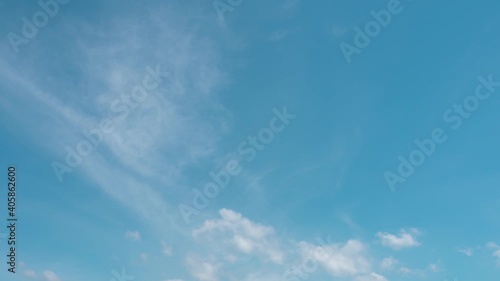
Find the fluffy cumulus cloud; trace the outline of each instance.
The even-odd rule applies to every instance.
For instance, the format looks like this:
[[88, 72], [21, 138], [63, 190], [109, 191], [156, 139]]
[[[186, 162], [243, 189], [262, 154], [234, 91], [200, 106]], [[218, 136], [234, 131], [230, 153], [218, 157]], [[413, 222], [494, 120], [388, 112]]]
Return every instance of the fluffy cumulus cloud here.
[[413, 228], [410, 229], [401, 229], [399, 235], [383, 232], [378, 232], [376, 235], [379, 239], [382, 245], [393, 249], [398, 250], [406, 248], [417, 247], [421, 244], [418, 242], [416, 237], [420, 234], [420, 230]]
[[[204, 258], [190, 254], [187, 259], [187, 264], [192, 276], [198, 281], [217, 280], [300, 280], [306, 278], [313, 278], [314, 274], [356, 281], [387, 281], [386, 277], [373, 271], [373, 259], [370, 254], [368, 245], [358, 239], [350, 239], [342, 243], [332, 242], [329, 236], [326, 242], [320, 239], [315, 243], [290, 239], [278, 239], [279, 236], [272, 227], [257, 223], [232, 210], [224, 209], [219, 211], [220, 218], [207, 220], [197, 229], [193, 230], [193, 236], [200, 244], [199, 252], [203, 252], [203, 248], [210, 247], [222, 250], [215, 254], [212, 248]], [[258, 273], [249, 269], [248, 264], [259, 264]]]
[[220, 266], [212, 257], [207, 259], [203, 259], [196, 256], [189, 256], [186, 260], [187, 265], [190, 273], [196, 280], [203, 281], [215, 281], [219, 280], [219, 276]]
[[277, 241], [274, 236], [274, 228], [262, 225], [251, 221], [240, 214], [231, 210], [225, 209], [219, 210], [220, 219], [210, 220], [205, 221], [200, 228], [193, 231], [193, 237], [200, 239], [212, 238], [212, 234], [218, 233], [219, 235], [228, 236], [228, 243], [240, 252], [246, 254], [256, 254], [264, 257], [277, 264], [281, 264], [284, 258], [284, 254], [280, 248]]
[[304, 242], [300, 242], [299, 245], [303, 258], [306, 259], [312, 257], [328, 272], [335, 277], [351, 276], [356, 276], [369, 273], [371, 270], [371, 264], [370, 264], [367, 252], [367, 246], [358, 240], [350, 240], [343, 245], [339, 244], [333, 244], [320, 246], [314, 245]]

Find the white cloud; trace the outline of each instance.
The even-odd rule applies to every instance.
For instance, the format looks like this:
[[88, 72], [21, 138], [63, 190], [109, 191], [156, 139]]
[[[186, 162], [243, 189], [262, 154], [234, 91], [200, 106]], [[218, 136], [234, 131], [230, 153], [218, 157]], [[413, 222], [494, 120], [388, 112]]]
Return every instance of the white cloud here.
[[405, 267], [401, 267], [399, 270], [399, 272], [403, 274], [404, 275], [411, 275], [415, 273], [415, 271], [409, 268]]
[[[105, 23], [97, 25], [76, 17], [58, 31], [67, 34], [68, 40], [53, 42], [50, 48], [59, 52], [70, 51], [67, 57], [50, 60], [51, 65], [58, 69], [71, 69], [71, 74], [59, 73], [55, 76], [45, 68], [51, 55], [25, 54], [22, 59], [28, 61], [37, 58], [35, 63], [25, 66], [17, 60], [0, 57], [1, 83], [16, 90], [15, 94], [0, 95], [0, 108], [5, 108], [8, 115], [19, 116], [8, 104], [18, 104], [24, 108], [35, 108], [18, 122], [24, 122], [25, 128], [38, 128], [27, 133], [38, 141], [33, 144], [41, 146], [53, 156], [51, 160], [64, 163], [66, 144], [74, 148], [78, 142], [84, 140], [82, 130], [95, 129], [103, 118], [110, 118], [115, 124], [114, 132], [105, 135], [99, 146], [76, 169], [82, 171], [82, 176], [104, 191], [108, 196], [127, 207], [144, 219], [158, 232], [164, 234], [170, 233], [171, 227], [165, 224], [174, 208], [161, 195], [164, 188], [184, 189], [183, 174], [186, 167], [215, 154], [217, 143], [222, 134], [227, 131], [226, 111], [213, 95], [225, 81], [225, 74], [221, 71], [216, 43], [210, 37], [191, 26], [173, 5], [148, 6], [142, 5], [140, 15], [123, 18], [111, 16], [106, 18]], [[147, 99], [130, 109], [126, 119], [120, 121], [110, 107], [114, 100], [124, 94], [129, 95], [133, 87], [141, 84], [148, 65], [154, 67], [159, 64], [161, 70], [170, 74], [155, 92], [149, 93]], [[74, 174], [66, 173], [63, 179], [70, 181]], [[134, 26], [129, 31], [123, 30], [122, 26]], [[49, 50], [41, 49], [40, 54]]]
[[238, 261], [238, 257], [234, 255], [227, 255], [223, 258], [230, 263], [234, 263]]
[[[339, 244], [335, 244], [319, 246], [313, 245], [306, 242], [300, 242], [299, 245], [303, 258], [311, 257], [315, 257], [325, 270], [333, 276], [337, 277], [352, 276], [350, 277], [371, 273], [371, 265], [367, 253], [367, 246], [357, 240], [350, 240], [343, 245]], [[327, 253], [325, 254], [318, 254], [321, 252]]]
[[406, 267], [402, 267], [397, 271], [401, 274], [405, 276], [424, 276], [426, 272], [420, 269], [413, 269]]
[[[303, 241], [297, 242], [290, 240], [277, 239], [278, 235], [271, 226], [266, 226], [250, 220], [238, 213], [228, 209], [221, 209], [219, 212], [220, 218], [207, 220], [197, 229], [193, 230], [193, 237], [199, 242], [204, 242], [198, 250], [199, 253], [210, 253], [210, 257], [204, 259], [188, 256], [187, 263], [192, 275], [198, 280], [280, 280], [294, 278], [307, 275], [312, 276], [312, 272], [303, 270], [306, 262], [310, 266], [311, 258], [316, 265], [317, 270], [334, 277], [354, 281], [387, 281], [386, 277], [373, 270], [373, 259], [369, 253], [369, 246], [360, 240], [350, 239], [343, 243], [333, 243], [328, 236], [327, 243], [318, 239], [319, 245]], [[391, 257], [382, 261], [382, 268], [388, 268], [398, 264], [398, 261]], [[246, 266], [249, 262], [259, 267], [258, 274]], [[297, 273], [297, 269], [301, 267], [302, 273]], [[200, 266], [193, 267], [194, 263]]]
[[380, 267], [385, 270], [390, 270], [394, 269], [394, 268], [399, 262], [398, 260], [392, 257], [386, 257], [388, 258], [384, 258], [381, 262]]
[[420, 232], [418, 229], [413, 228], [408, 230], [404, 229], [400, 230], [399, 236], [393, 234], [382, 232], [378, 232], [376, 235], [384, 246], [389, 247], [395, 250], [399, 250], [404, 248], [408, 248], [420, 246], [420, 244], [415, 237], [418, 236]]
[[488, 242], [490, 243], [487, 243], [486, 247], [493, 250], [492, 256], [496, 258], [497, 264], [498, 265], [500, 266], [500, 246], [497, 244], [493, 242]]
[[457, 248], [457, 252], [459, 252], [465, 255], [470, 257], [473, 256], [475, 249], [476, 248], [468, 248], [460, 249], [462, 248]]
[[356, 281], [388, 281], [385, 277], [376, 273], [373, 272], [368, 275], [359, 276], [354, 279]]
[[46, 281], [61, 281], [61, 280], [54, 272], [47, 270], [43, 272], [43, 276]]
[[33, 270], [29, 269], [26, 269], [26, 271], [25, 269], [23, 273], [26, 277], [31, 278], [36, 278], [37, 275], [36, 274]]
[[141, 240], [141, 237], [139, 232], [137, 231], [126, 231], [125, 236], [126, 239], [133, 241], [137, 241]]
[[[222, 209], [218, 212], [222, 218], [214, 220], [206, 220], [200, 228], [193, 231], [194, 238], [206, 238], [214, 233], [218, 231], [222, 235], [229, 234], [227, 242], [240, 252], [246, 254], [254, 254], [261, 255], [269, 259], [274, 263], [281, 264], [284, 258], [284, 254], [280, 249], [277, 241], [274, 236], [274, 228], [255, 223], [244, 217], [240, 214], [228, 209]], [[222, 239], [218, 236], [217, 240]]]
[[172, 248], [169, 246], [168, 246], [166, 242], [162, 241], [161, 240], [162, 252], [163, 254], [167, 256], [171, 256], [172, 254]]
[[203, 259], [193, 256], [189, 256], [186, 260], [190, 273], [194, 278], [200, 281], [219, 281], [219, 271], [220, 265], [215, 262], [213, 258], [207, 259]]
[[433, 272], [440, 272], [442, 267], [441, 265], [441, 261], [436, 262], [438, 263], [433, 263], [429, 264], [429, 269]]
[[241, 278], [236, 278], [230, 279], [233, 281], [279, 281], [283, 281], [283, 279], [279, 274], [271, 272], [260, 270], [262, 271], [255, 271]]
[[[387, 257], [383, 259], [380, 263], [380, 268], [385, 271], [399, 274], [405, 276], [424, 276], [426, 271], [419, 269], [413, 269], [405, 266], [398, 260], [391, 256], [392, 257]], [[429, 270], [433, 272], [437, 272], [441, 270], [440, 266], [441, 262], [439, 261], [433, 264], [429, 264]]]
[[340, 213], [338, 216], [340, 220], [344, 223], [351, 229], [355, 232], [360, 232], [362, 229], [353, 219], [350, 215], [344, 212], [345, 213]]

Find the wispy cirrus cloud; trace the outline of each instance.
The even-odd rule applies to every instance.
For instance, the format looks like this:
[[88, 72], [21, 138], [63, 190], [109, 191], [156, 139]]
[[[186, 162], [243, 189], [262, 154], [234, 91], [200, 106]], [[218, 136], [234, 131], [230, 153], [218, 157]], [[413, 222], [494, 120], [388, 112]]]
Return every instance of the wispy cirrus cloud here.
[[[79, 141], [86, 140], [81, 131], [94, 129], [104, 117], [115, 121], [113, 133], [104, 136], [103, 140], [75, 171], [104, 191], [110, 198], [131, 209], [136, 215], [146, 219], [150, 226], [158, 232], [167, 233], [167, 227], [163, 222], [168, 220], [169, 200], [164, 200], [164, 193], [179, 194], [184, 185], [184, 169], [216, 153], [218, 141], [227, 130], [226, 111], [214, 94], [225, 81], [225, 75], [220, 67], [217, 48], [211, 39], [189, 24], [176, 13], [177, 7], [169, 4], [159, 7], [143, 4], [141, 8], [142, 12], [123, 18], [117, 15], [108, 17], [105, 25], [91, 23], [77, 16], [68, 20], [68, 24], [57, 30], [47, 32], [48, 39], [60, 31], [72, 40], [56, 42], [49, 49], [58, 49], [62, 53], [69, 52], [63, 57], [38, 56], [37, 52], [26, 52], [19, 60], [31, 61], [29, 65], [0, 56], [0, 71], [3, 77], [1, 81], [5, 87], [17, 89], [16, 94], [1, 96], [2, 107], [12, 114], [17, 114], [7, 105], [13, 103], [24, 108], [37, 108], [28, 115], [24, 115], [22, 122], [37, 129], [25, 133], [45, 141], [36, 143], [57, 161], [64, 164], [67, 146], [74, 148]], [[157, 66], [170, 76], [140, 104], [125, 99], [134, 86], [140, 83], [147, 66]], [[56, 78], [44, 68], [49, 63], [65, 70]], [[63, 175], [70, 180], [74, 173]], [[123, 30], [123, 26], [134, 27]], [[119, 107], [121, 111], [117, 113], [115, 109]]]

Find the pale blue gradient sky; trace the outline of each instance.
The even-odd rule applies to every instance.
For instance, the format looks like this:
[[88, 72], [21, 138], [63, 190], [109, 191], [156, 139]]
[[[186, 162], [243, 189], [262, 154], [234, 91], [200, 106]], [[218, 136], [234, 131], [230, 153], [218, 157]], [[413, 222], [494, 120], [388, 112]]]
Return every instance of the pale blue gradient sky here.
[[[306, 279], [313, 280], [476, 280], [493, 281], [500, 272], [500, 234], [499, 121], [500, 87], [456, 131], [442, 118], [445, 111], [474, 93], [479, 77], [492, 75], [494, 81], [500, 81], [500, 38], [497, 34], [499, 3], [494, 1], [458, 2], [400, 1], [404, 11], [392, 17], [390, 24], [348, 63], [338, 45], [343, 41], [352, 44], [356, 27], [362, 27], [373, 18], [369, 12], [386, 8], [388, 1], [319, 1], [312, 3], [301, 0], [245, 1], [219, 19], [211, 1], [71, 1], [63, 6], [16, 54], [7, 37], [10, 32], [22, 34], [22, 17], [30, 18], [41, 9], [34, 1], [1, 3], [0, 90], [0, 170], [12, 164], [18, 168], [19, 263], [17, 275], [8, 274], [4, 261], [0, 273], [1, 280], [112, 280], [111, 270], [124, 268], [138, 280], [154, 281], [281, 280], [289, 268], [301, 263], [320, 238], [326, 241], [334, 254]], [[103, 118], [115, 118], [120, 115], [112, 109], [112, 102], [142, 83], [149, 66], [170, 74], [124, 117], [85, 160], [60, 182], [50, 165], [55, 161], [64, 163], [66, 145], [74, 148], [84, 137], [81, 131], [96, 129]], [[386, 171], [397, 172], [399, 154], [406, 158], [416, 147], [413, 141], [430, 137], [434, 128], [442, 128], [449, 138], [413, 174], [392, 193], [383, 176]], [[231, 158], [240, 160], [241, 172], [187, 224], [182, 220], [178, 204], [191, 204], [194, 188], [200, 189], [211, 180], [209, 172], [221, 170]], [[285, 108], [296, 117], [251, 161], [243, 160], [237, 146], [269, 125], [274, 109]], [[0, 253], [6, 252], [5, 240], [0, 243]], [[2, 190], [0, 207], [7, 204]], [[173, 216], [179, 229], [174, 228], [169, 219]]]

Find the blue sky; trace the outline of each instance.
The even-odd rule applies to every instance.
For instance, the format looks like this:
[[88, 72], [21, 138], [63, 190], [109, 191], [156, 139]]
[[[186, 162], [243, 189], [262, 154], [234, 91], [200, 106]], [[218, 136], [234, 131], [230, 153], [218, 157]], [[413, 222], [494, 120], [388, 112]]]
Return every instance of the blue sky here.
[[[492, 1], [467, 2], [391, 1], [318, 1], [313, 3], [300, 0], [258, 1], [41, 1], [51, 3], [46, 21], [27, 28], [46, 13], [37, 1], [2, 2], [0, 73], [0, 164], [6, 174], [9, 164], [17, 168], [17, 266], [13, 275], [2, 261], [1, 280], [41, 281], [118, 280], [176, 281], [289, 280], [402, 281], [427, 280], [494, 280], [500, 274], [500, 179], [498, 175], [500, 145], [500, 111], [500, 38], [497, 34], [499, 3]], [[0, 196], [4, 223], [7, 216], [7, 190]], [[366, 36], [366, 25], [378, 25], [379, 31]], [[385, 27], [375, 22], [372, 11], [386, 20]], [[341, 45], [348, 44], [358, 52], [346, 55]], [[0, 253], [7, 253], [7, 242], [0, 237]], [[355, 45], [364, 35], [367, 45]]]

